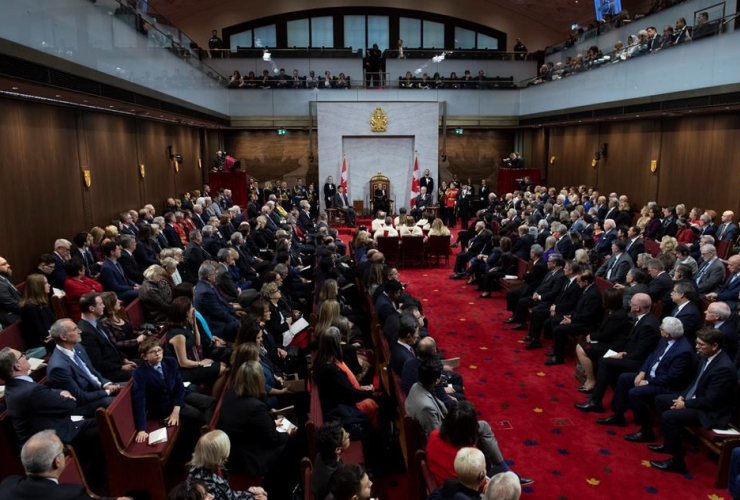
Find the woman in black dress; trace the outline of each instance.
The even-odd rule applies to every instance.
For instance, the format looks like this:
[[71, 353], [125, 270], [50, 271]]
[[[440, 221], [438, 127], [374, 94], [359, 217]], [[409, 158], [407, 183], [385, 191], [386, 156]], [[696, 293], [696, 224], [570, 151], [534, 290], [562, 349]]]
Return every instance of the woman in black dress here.
[[49, 300], [50, 286], [45, 275], [41, 274], [32, 274], [27, 279], [22, 298], [19, 303], [21, 314], [21, 333], [28, 349], [44, 346], [49, 353], [54, 348], [54, 341], [48, 340], [49, 330], [56, 319], [52, 310], [49, 306]]
[[491, 292], [500, 290], [499, 279], [507, 275], [516, 275], [516, 270], [517, 262], [515, 257], [511, 251], [511, 239], [503, 236], [500, 240], [500, 246], [501, 252], [498, 263], [489, 268], [481, 278], [481, 284], [484, 291], [479, 298], [491, 298]]

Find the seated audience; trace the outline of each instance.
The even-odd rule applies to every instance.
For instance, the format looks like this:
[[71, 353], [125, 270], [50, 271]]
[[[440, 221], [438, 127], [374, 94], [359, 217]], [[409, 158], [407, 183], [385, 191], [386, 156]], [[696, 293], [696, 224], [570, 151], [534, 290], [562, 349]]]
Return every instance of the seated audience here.
[[332, 474], [340, 467], [344, 465], [341, 459], [342, 453], [350, 447], [350, 435], [343, 428], [339, 421], [334, 420], [325, 423], [316, 432], [316, 443], [317, 453], [311, 477], [311, 492], [316, 499], [322, 498], [326, 498], [329, 493], [329, 484]]
[[27, 348], [32, 348], [44, 346], [50, 353], [55, 344], [49, 339], [49, 331], [55, 320], [55, 315], [49, 305], [50, 286], [45, 275], [34, 274], [27, 278], [22, 298], [19, 303], [21, 318], [21, 332]]
[[82, 262], [76, 256], [65, 262], [64, 266], [67, 277], [64, 283], [63, 289], [65, 293], [64, 301], [65, 301], [70, 318], [74, 321], [79, 321], [81, 315], [79, 302], [81, 297], [86, 294], [95, 292], [99, 293], [103, 291], [103, 287], [101, 283], [85, 275], [85, 268]]
[[437, 484], [444, 483], [441, 487], [432, 492], [427, 500], [479, 500], [481, 496], [481, 490], [488, 480], [486, 473], [486, 458], [481, 451], [473, 447], [462, 447], [454, 455], [452, 465], [452, 473], [447, 475], [444, 480], [437, 477]]
[[100, 295], [104, 305], [104, 312], [99, 321], [104, 330], [110, 334], [120, 352], [128, 359], [138, 359], [139, 355], [138, 348], [139, 344], [146, 338], [146, 334], [142, 333], [137, 335], [128, 319], [124, 318], [123, 308], [121, 302], [114, 292], [105, 292]]
[[110, 242], [103, 245], [103, 249], [106, 259], [101, 269], [100, 277], [100, 281], [105, 291], [114, 291], [122, 301], [129, 302], [137, 298], [139, 293], [139, 285], [127, 277], [121, 265], [118, 261], [121, 255], [121, 246], [114, 242]]
[[166, 320], [172, 300], [172, 290], [166, 278], [165, 270], [160, 266], [155, 264], [148, 267], [143, 274], [144, 280], [139, 291], [139, 299], [142, 305], [144, 312], [144, 316], [147, 321], [153, 323], [162, 323]]
[[22, 297], [20, 293], [10, 280], [13, 274], [9, 262], [4, 258], [0, 256], [0, 326], [7, 327], [20, 320], [20, 310], [19, 303]]
[[372, 482], [369, 478], [363, 467], [357, 464], [344, 464], [332, 473], [329, 484], [330, 497], [334, 500], [371, 500], [372, 496]]
[[195, 288], [195, 294], [194, 307], [202, 314], [214, 336], [230, 341], [234, 339], [239, 326], [239, 320], [234, 307], [221, 294], [215, 286], [216, 268], [208, 262], [203, 262], [198, 271], [198, 281]]

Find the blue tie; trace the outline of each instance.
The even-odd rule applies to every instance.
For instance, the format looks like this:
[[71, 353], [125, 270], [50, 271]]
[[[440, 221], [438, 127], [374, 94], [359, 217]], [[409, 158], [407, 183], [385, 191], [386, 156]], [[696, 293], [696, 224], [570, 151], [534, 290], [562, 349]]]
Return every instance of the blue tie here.
[[708, 359], [704, 359], [701, 366], [700, 372], [691, 388], [689, 390], [686, 395], [685, 400], [689, 400], [693, 398], [697, 389], [699, 381], [700, 381], [703, 374], [706, 368], [708, 363]]
[[80, 357], [76, 351], [74, 351], [73, 359], [75, 363], [86, 375], [93, 384], [99, 387], [101, 386], [100, 381], [94, 377], [89, 369]]
[[163, 369], [160, 362], [160, 365], [159, 365], [155, 367], [155, 371], [158, 373], [159, 377], [163, 380], [165, 379], [164, 376]]

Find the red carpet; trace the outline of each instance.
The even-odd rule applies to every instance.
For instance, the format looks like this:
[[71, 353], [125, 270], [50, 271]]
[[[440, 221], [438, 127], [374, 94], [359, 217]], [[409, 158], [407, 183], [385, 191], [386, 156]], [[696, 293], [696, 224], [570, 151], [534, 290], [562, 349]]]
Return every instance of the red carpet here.
[[[494, 300], [478, 299], [478, 292], [463, 282], [450, 280], [453, 259], [449, 268], [409, 269], [400, 271], [404, 281], [410, 283], [409, 291], [423, 301], [424, 312], [429, 321], [429, 331], [447, 357], [460, 356], [462, 362], [459, 370], [465, 378], [465, 392], [494, 430], [503, 453], [517, 473], [535, 479], [535, 483], [525, 489], [524, 498], [571, 500], [589, 498], [615, 498], [630, 499], [657, 498], [730, 500], [726, 490], [713, 488], [716, 462], [697, 450], [690, 451], [686, 458], [690, 474], [663, 473], [650, 467], [648, 460], [667, 458], [648, 450], [645, 444], [635, 444], [624, 441], [623, 435], [637, 430], [628, 413], [628, 428], [599, 426], [594, 423], [595, 418], [611, 414], [585, 414], [574, 408], [573, 403], [586, 399], [576, 389], [578, 382], [573, 378], [574, 357], [567, 359], [566, 365], [544, 367], [544, 350], [525, 351], [520, 340], [526, 332], [512, 331], [502, 321], [509, 317], [501, 291], [494, 295]], [[612, 398], [609, 392], [605, 404]]]

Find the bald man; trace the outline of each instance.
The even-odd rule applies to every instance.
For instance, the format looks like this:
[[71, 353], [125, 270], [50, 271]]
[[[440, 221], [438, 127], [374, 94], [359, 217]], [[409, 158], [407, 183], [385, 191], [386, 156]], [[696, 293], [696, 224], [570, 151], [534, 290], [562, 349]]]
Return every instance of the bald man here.
[[722, 347], [734, 361], [738, 350], [738, 342], [739, 340], [737, 328], [737, 318], [733, 316], [730, 308], [725, 302], [714, 302], [709, 305], [704, 314], [706, 323], [713, 328], [722, 332], [723, 338], [723, 343]]
[[717, 230], [716, 237], [717, 241], [733, 241], [737, 235], [738, 227], [733, 221], [735, 213], [729, 210], [724, 212], [721, 217], [722, 224], [719, 225]]
[[732, 311], [737, 310], [738, 306], [740, 291], [740, 255], [732, 255], [727, 262], [727, 266], [730, 273], [721, 288], [716, 292], [707, 293], [705, 296], [706, 300], [723, 302], [727, 304]]

